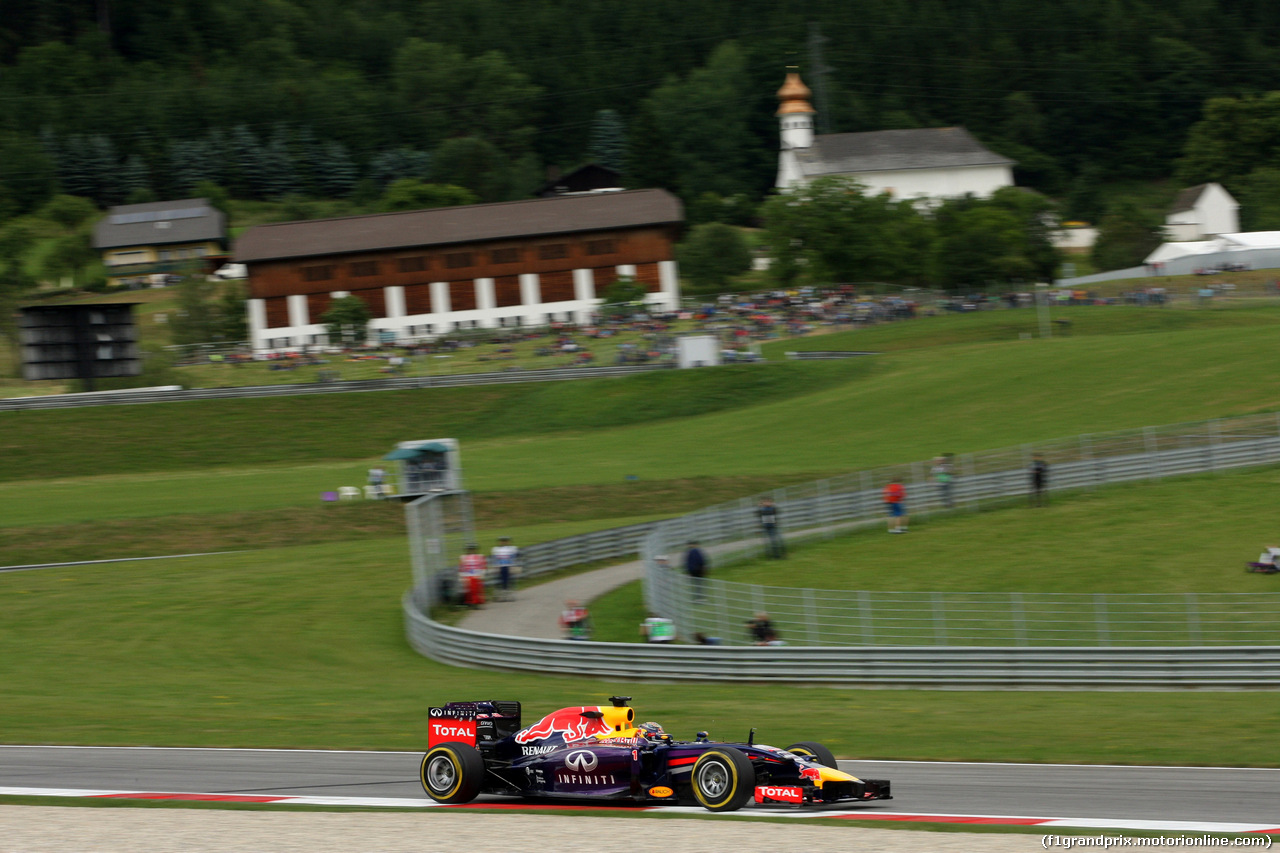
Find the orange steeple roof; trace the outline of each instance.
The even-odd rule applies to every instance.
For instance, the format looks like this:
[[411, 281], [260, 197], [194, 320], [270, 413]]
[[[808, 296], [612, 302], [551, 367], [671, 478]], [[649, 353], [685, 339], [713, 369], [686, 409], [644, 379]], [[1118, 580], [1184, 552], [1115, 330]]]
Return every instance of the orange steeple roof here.
[[815, 113], [808, 100], [811, 95], [811, 91], [802, 81], [797, 70], [791, 67], [788, 72], [783, 85], [776, 94], [781, 103], [776, 115], [782, 115], [798, 113]]

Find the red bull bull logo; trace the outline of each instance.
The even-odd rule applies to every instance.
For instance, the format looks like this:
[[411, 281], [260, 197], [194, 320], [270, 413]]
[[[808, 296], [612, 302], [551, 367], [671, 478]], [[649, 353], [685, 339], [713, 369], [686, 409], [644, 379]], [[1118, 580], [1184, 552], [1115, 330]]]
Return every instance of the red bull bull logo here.
[[799, 772], [800, 778], [805, 780], [820, 781], [822, 777], [821, 772], [817, 767], [800, 767]]
[[597, 735], [608, 734], [611, 730], [609, 724], [604, 721], [599, 707], [582, 706], [561, 709], [545, 716], [535, 724], [520, 731], [514, 737], [516, 744], [526, 744], [560, 734], [566, 742], [582, 740]]

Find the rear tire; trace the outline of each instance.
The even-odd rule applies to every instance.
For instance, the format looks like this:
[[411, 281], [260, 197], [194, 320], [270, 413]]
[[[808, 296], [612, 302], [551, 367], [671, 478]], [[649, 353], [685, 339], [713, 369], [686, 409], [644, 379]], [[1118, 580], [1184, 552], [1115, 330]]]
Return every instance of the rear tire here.
[[711, 811], [733, 811], [741, 808], [754, 795], [755, 773], [751, 760], [741, 751], [731, 747], [720, 747], [704, 752], [693, 765], [691, 776], [692, 791], [699, 804]]
[[430, 749], [423, 758], [420, 771], [420, 779], [426, 793], [437, 802], [451, 804], [471, 802], [479, 794], [483, 783], [485, 771], [483, 758], [477, 749], [467, 744], [459, 742], [447, 742]]
[[822, 744], [814, 742], [799, 742], [787, 747], [787, 751], [796, 754], [810, 756], [820, 764], [838, 770], [837, 762], [832, 752]]

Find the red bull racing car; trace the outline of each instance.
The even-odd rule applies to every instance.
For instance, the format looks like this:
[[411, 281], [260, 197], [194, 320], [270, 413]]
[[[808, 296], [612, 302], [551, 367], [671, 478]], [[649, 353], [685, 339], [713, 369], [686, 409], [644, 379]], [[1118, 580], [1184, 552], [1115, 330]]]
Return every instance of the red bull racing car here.
[[429, 748], [421, 763], [421, 780], [427, 794], [439, 803], [466, 803], [484, 794], [700, 805], [711, 811], [733, 811], [750, 802], [799, 806], [891, 798], [889, 780], [860, 779], [838, 770], [832, 753], [819, 743], [800, 742], [783, 749], [754, 743], [754, 730], [745, 743], [715, 742], [700, 731], [694, 741], [677, 741], [654, 723], [637, 724], [628, 697], [611, 697], [611, 706], [564, 707], [523, 728], [519, 701], [450, 702], [430, 709]]

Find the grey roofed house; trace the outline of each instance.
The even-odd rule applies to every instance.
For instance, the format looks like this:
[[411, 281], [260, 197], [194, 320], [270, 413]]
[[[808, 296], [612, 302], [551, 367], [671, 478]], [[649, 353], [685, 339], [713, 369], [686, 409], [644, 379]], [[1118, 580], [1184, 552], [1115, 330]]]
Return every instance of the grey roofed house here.
[[1193, 210], [1203, 194], [1213, 185], [1209, 183], [1204, 183], [1199, 185], [1180, 190], [1169, 209], [1168, 213], [1179, 213]]
[[868, 172], [983, 166], [1013, 166], [1014, 162], [987, 149], [963, 127], [891, 130], [856, 133], [829, 134], [814, 136], [811, 148], [795, 150], [794, 154], [807, 177]]
[[149, 203], [115, 206], [94, 226], [92, 246], [99, 250], [125, 247], [199, 243], [209, 241], [226, 242], [226, 216], [202, 197]]
[[611, 193], [587, 194], [341, 218], [261, 225], [250, 229], [238, 238], [234, 252], [236, 262], [241, 263], [293, 258], [534, 237], [568, 233], [661, 225], [677, 225], [683, 222], [682, 204], [676, 197], [659, 188]]

